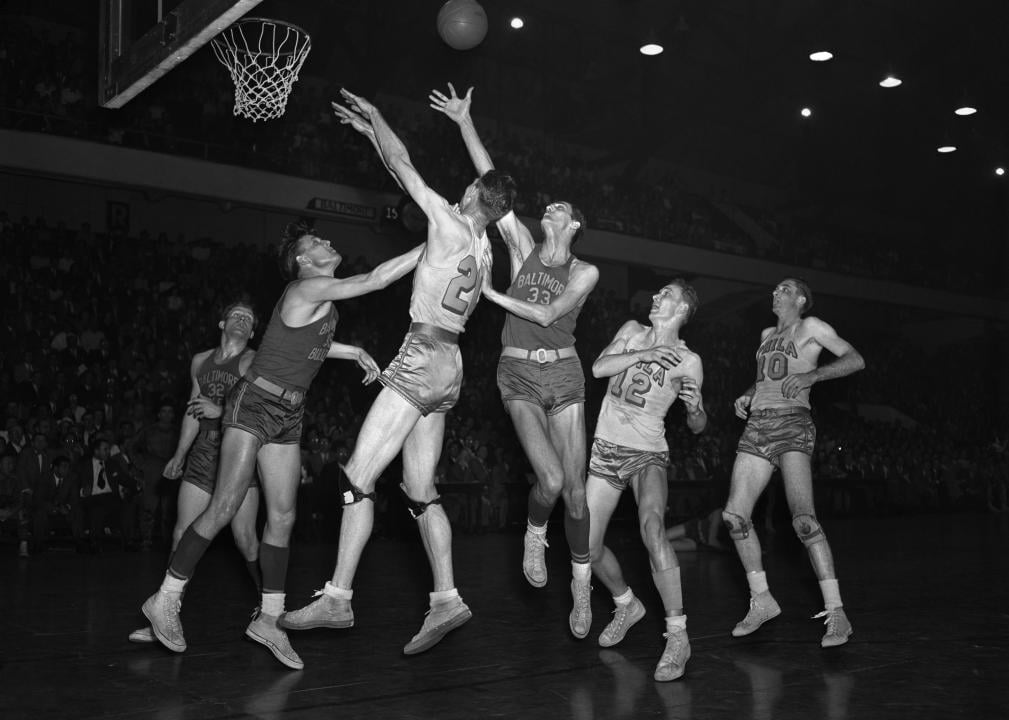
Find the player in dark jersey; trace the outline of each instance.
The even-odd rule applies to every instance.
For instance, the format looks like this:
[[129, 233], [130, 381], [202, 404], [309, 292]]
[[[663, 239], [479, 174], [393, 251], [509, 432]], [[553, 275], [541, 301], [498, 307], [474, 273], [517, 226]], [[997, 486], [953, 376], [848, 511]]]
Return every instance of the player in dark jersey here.
[[[757, 375], [755, 383], [735, 401], [735, 413], [748, 422], [738, 445], [728, 499], [722, 515], [746, 573], [751, 595], [749, 612], [732, 630], [734, 637], [746, 636], [780, 613], [780, 608], [770, 592], [762, 564], [760, 540], [752, 531], [751, 512], [776, 468], [780, 468], [794, 529], [806, 548], [818, 580], [826, 609], [814, 617], [824, 617], [827, 629], [821, 641], [823, 648], [845, 644], [852, 631], [842, 603], [831, 550], [814, 512], [811, 461], [816, 432], [810, 415], [809, 392], [814, 383], [849, 375], [864, 368], [864, 359], [852, 345], [837, 335], [832, 327], [817, 317], [803, 317], [812, 308], [813, 298], [809, 285], [800, 279], [786, 278], [772, 290], [772, 309], [777, 318], [777, 326], [764, 328], [757, 354]], [[818, 357], [824, 348], [837, 357], [832, 362], [817, 367]]]
[[[250, 367], [256, 352], [247, 347], [258, 321], [251, 303], [245, 298], [231, 303], [224, 309], [219, 324], [221, 331], [219, 346], [199, 353], [192, 358], [190, 370], [192, 388], [175, 453], [166, 465], [163, 475], [171, 479], [182, 478], [178, 491], [177, 514], [172, 539], [172, 552], [176, 548], [184, 531], [209, 504], [217, 477], [221, 438], [221, 417], [226, 395]], [[261, 588], [258, 559], [259, 545], [255, 527], [259, 504], [258, 486], [253, 481], [231, 522], [232, 530], [236, 546], [246, 560], [246, 564], [259, 592]], [[148, 643], [157, 641], [150, 626], [133, 631], [128, 638], [133, 642]]]
[[[584, 375], [574, 344], [573, 332], [581, 307], [599, 279], [598, 268], [572, 255], [571, 246], [586, 229], [583, 214], [566, 201], [548, 204], [540, 223], [545, 237], [541, 244], [534, 243], [530, 232], [513, 212], [497, 222], [511, 259], [511, 285], [505, 295], [496, 291], [485, 281], [484, 296], [508, 311], [502, 336], [503, 345], [497, 377], [503, 401], [537, 478], [528, 499], [528, 522], [524, 542], [523, 573], [532, 586], [541, 587], [547, 583], [545, 556], [547, 523], [558, 498], [563, 497], [565, 509], [565, 532], [571, 556], [573, 609], [568, 619], [571, 633], [583, 639], [591, 626], [589, 540], [589, 514], [585, 499], [586, 444], [584, 406]], [[448, 97], [435, 89], [430, 96], [431, 106], [459, 124], [467, 149], [479, 173], [494, 166], [476, 131], [470, 113], [472, 88], [460, 99], [450, 83]]]
[[593, 376], [610, 378], [599, 414], [590, 458], [586, 490], [592, 521], [590, 538], [593, 571], [611, 593], [616, 606], [613, 618], [599, 636], [599, 644], [606, 648], [621, 643], [630, 627], [645, 616], [645, 607], [626, 582], [616, 556], [603, 542], [608, 525], [624, 490], [630, 487], [637, 503], [640, 535], [648, 552], [653, 581], [665, 609], [666, 645], [653, 674], [656, 681], [671, 681], [683, 675], [691, 650], [687, 634], [679, 562], [665, 535], [664, 518], [668, 494], [667, 475], [669, 456], [665, 425], [668, 409], [679, 398], [686, 408], [686, 424], [693, 433], [700, 433], [708, 423], [702, 400], [703, 368], [699, 355], [689, 350], [679, 335], [680, 328], [691, 318], [699, 302], [695, 290], [682, 279], [675, 279], [655, 294], [649, 315], [650, 327], [632, 320], [625, 323], [592, 365]]
[[486, 226], [510, 211], [515, 194], [514, 184], [509, 175], [495, 171], [485, 173], [468, 187], [455, 208], [427, 185], [411, 163], [408, 151], [373, 104], [344, 90], [345, 106], [333, 104], [339, 118], [372, 141], [385, 165], [428, 218], [427, 247], [415, 270], [410, 309], [412, 324], [398, 354], [381, 376], [382, 388], [360, 429], [352, 456], [341, 479], [344, 504], [337, 561], [333, 575], [311, 604], [280, 619], [285, 629], [342, 628], [353, 626], [352, 587], [359, 560], [372, 531], [374, 519], [374, 489], [380, 474], [402, 449], [403, 456], [403, 490], [408, 508], [416, 520], [433, 573], [434, 591], [430, 595], [430, 609], [419, 632], [403, 647], [404, 654], [417, 654], [434, 646], [450, 631], [464, 624], [472, 615], [455, 587], [451, 549], [451, 527], [435, 490], [434, 475], [443, 445], [445, 414], [458, 400], [463, 374], [457, 339], [478, 301], [482, 281], [491, 268]]
[[279, 248], [280, 266], [290, 281], [275, 307], [252, 365], [228, 395], [222, 422], [224, 429], [217, 482], [209, 505], [183, 533], [161, 587], [142, 607], [160, 643], [178, 653], [186, 648], [179, 612], [181, 594], [211, 540], [232, 520], [244, 497], [257, 464], [267, 516], [259, 554], [262, 583], [261, 610], [246, 629], [247, 637], [266, 646], [282, 664], [298, 670], [304, 666], [276, 621], [284, 609], [284, 588], [301, 466], [300, 447], [305, 394], [325, 358], [354, 359], [365, 371], [364, 383], [372, 382], [380, 371], [372, 358], [361, 348], [331, 341], [338, 317], [334, 301], [356, 297], [385, 287], [415, 268], [423, 245], [377, 266], [371, 273], [336, 279], [333, 275], [342, 258], [329, 242], [301, 223], [289, 225]]

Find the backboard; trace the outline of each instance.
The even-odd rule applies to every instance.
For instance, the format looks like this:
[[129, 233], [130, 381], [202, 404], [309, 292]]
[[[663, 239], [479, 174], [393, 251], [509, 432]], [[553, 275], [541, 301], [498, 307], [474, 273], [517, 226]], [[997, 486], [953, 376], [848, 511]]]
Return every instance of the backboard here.
[[99, 35], [99, 75], [98, 102], [104, 108], [120, 108], [142, 91], [259, 4], [263, 0], [100, 0], [101, 12]]

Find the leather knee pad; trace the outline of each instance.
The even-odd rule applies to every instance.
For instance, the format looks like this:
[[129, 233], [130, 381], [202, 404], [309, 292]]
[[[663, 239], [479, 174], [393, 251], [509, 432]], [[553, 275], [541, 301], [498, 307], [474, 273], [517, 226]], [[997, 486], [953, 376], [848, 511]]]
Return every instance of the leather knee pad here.
[[803, 544], [808, 547], [825, 539], [820, 525], [816, 517], [811, 514], [798, 514], [793, 517], [792, 522], [793, 527], [798, 537]]
[[441, 505], [441, 497], [437, 496], [431, 500], [426, 502], [417, 501], [411, 498], [407, 493], [406, 487], [401, 482], [400, 487], [406, 503], [407, 509], [411, 516], [416, 520], [420, 518], [430, 505], [437, 504]]
[[366, 499], [375, 502], [375, 492], [364, 493], [353, 484], [341, 465], [338, 475], [338, 487], [342, 503], [344, 506], [356, 503]]
[[752, 525], [750, 518], [747, 518], [727, 510], [722, 510], [722, 516], [723, 522], [727, 528], [730, 536], [734, 540], [739, 540], [746, 539], [749, 535]]

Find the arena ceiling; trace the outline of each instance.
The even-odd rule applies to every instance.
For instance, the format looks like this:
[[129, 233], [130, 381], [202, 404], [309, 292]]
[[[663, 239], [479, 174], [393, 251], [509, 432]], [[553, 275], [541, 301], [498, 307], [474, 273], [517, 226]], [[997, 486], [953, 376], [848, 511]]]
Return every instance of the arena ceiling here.
[[[935, 218], [986, 218], [986, 236], [1004, 239], [1006, 181], [995, 176], [995, 167], [1009, 164], [1005, 137], [1009, 124], [1009, 3], [978, 0], [780, 0], [483, 0], [491, 24], [485, 41], [476, 49], [456, 52], [439, 41], [434, 24], [440, 0], [338, 0], [313, 4], [266, 0], [254, 13], [287, 17], [313, 27], [315, 46], [304, 70], [369, 94], [387, 92], [423, 101], [429, 89], [451, 80], [458, 86], [477, 86], [474, 113], [544, 130], [553, 137], [600, 150], [599, 163], [632, 175], [647, 171], [648, 156], [785, 190], [795, 206], [832, 204], [862, 206], [934, 227]], [[636, 49], [648, 37], [662, 43], [666, 50], [658, 57], [643, 57]], [[964, 119], [952, 113], [966, 96], [980, 112]], [[809, 52], [827, 46], [836, 56], [827, 63], [810, 62]], [[903, 79], [901, 87], [886, 90], [877, 84], [890, 71]], [[513, 15], [523, 16], [526, 27], [516, 32], [507, 25]], [[957, 152], [940, 156], [936, 147], [946, 142], [957, 145]], [[800, 116], [802, 106], [813, 110], [809, 119]]]

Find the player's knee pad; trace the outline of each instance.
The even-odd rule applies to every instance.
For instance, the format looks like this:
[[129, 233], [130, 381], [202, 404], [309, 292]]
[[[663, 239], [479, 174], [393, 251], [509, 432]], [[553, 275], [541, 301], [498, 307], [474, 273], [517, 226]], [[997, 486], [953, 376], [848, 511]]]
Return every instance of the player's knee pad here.
[[338, 486], [343, 506], [354, 504], [366, 499], [375, 502], [375, 492], [365, 493], [355, 486], [350, 479], [341, 466], [338, 476]]
[[816, 517], [811, 514], [798, 514], [793, 517], [792, 521], [793, 527], [798, 537], [803, 544], [808, 547], [825, 539], [820, 525]]
[[751, 519], [723, 509], [722, 514], [723, 522], [728, 530], [730, 537], [734, 540], [741, 540], [747, 538], [752, 527]]
[[411, 498], [407, 492], [405, 485], [401, 483], [400, 488], [406, 502], [407, 509], [411, 516], [416, 520], [420, 518], [430, 505], [437, 504], [441, 505], [441, 499], [439, 495], [427, 502], [417, 501]]

